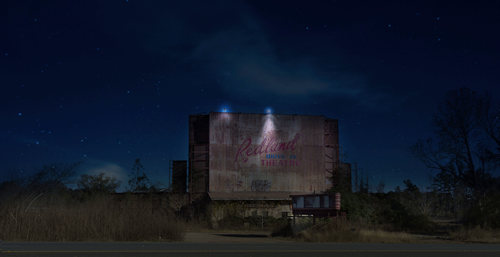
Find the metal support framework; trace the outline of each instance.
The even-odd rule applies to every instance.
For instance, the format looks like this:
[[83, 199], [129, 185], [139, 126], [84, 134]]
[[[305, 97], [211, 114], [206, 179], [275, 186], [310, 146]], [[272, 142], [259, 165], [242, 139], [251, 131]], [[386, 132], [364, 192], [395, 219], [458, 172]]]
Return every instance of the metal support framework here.
[[324, 138], [325, 156], [324, 160], [325, 166], [326, 176], [330, 176], [336, 178], [338, 174], [334, 174], [336, 169], [339, 165], [339, 155], [338, 132], [338, 121], [333, 119], [326, 119], [324, 126]]

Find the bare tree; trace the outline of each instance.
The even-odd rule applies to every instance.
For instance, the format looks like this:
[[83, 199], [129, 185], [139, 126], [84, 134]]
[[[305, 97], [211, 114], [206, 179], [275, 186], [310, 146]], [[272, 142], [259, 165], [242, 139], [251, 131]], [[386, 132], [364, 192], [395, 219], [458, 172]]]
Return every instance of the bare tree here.
[[428, 167], [438, 171], [434, 179], [435, 189], [443, 195], [449, 195], [454, 204], [454, 209], [460, 209], [467, 208], [467, 204], [479, 200], [483, 197], [491, 176], [490, 172], [496, 168], [494, 154], [498, 152], [498, 148], [494, 149], [495, 142], [499, 147], [496, 136], [498, 135], [498, 116], [493, 115], [490, 99], [487, 94], [481, 94], [469, 89], [463, 88], [456, 90], [450, 91], [439, 107], [433, 118], [433, 124], [435, 131], [434, 137], [424, 140], [419, 140], [412, 148], [413, 153]]
[[154, 187], [152, 187], [151, 183], [145, 172], [144, 168], [139, 158], [137, 158], [134, 163], [132, 170], [132, 173], [128, 182], [130, 191], [135, 192], [142, 192], [147, 191], [154, 190]]
[[488, 159], [493, 161], [497, 168], [500, 164], [500, 106], [498, 105], [495, 106], [493, 105], [490, 97], [484, 97], [478, 104], [478, 114], [480, 126], [484, 131], [487, 136], [491, 139], [494, 146], [490, 148], [491, 149], [486, 148], [484, 153]]
[[382, 181], [380, 181], [376, 188], [376, 192], [379, 193], [384, 193], [385, 187], [385, 183]]
[[41, 191], [45, 192], [50, 191], [64, 190], [68, 188], [65, 185], [69, 183], [71, 178], [75, 175], [77, 167], [82, 163], [77, 162], [76, 163], [66, 164], [56, 164], [44, 165], [41, 169], [28, 179], [27, 184], [27, 191]]

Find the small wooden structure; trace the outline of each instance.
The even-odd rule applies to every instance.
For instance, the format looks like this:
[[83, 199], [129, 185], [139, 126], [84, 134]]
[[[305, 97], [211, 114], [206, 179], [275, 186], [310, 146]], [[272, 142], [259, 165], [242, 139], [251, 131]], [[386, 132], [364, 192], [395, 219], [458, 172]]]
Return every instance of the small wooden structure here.
[[292, 213], [295, 222], [295, 216], [312, 216], [314, 220], [317, 218], [335, 217], [340, 216], [345, 216], [340, 212], [341, 202], [341, 196], [339, 192], [334, 194], [319, 194], [297, 195], [291, 195], [292, 201]]

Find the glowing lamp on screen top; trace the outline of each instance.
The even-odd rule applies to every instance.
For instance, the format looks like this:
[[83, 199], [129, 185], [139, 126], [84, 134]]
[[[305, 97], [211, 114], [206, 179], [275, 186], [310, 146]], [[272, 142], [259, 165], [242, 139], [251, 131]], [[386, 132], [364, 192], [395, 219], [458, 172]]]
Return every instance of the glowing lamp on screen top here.
[[227, 107], [223, 107], [222, 110], [223, 113], [227, 113], [228, 112], [228, 108]]
[[272, 114], [272, 109], [269, 107], [265, 109], [265, 113], [268, 114]]

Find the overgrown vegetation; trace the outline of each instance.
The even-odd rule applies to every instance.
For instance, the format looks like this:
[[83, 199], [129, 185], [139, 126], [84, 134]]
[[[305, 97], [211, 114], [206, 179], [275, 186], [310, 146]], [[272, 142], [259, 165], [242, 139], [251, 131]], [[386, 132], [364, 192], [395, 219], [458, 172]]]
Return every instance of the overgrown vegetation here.
[[65, 165], [55, 164], [45, 166], [38, 172], [28, 179], [3, 182], [0, 186], [0, 240], [59, 241], [83, 241], [100, 240], [136, 241], [181, 240], [184, 234], [184, 225], [174, 214], [172, 210], [155, 206], [153, 204], [152, 194], [145, 197], [132, 193], [121, 195], [114, 194], [118, 184], [115, 180], [102, 174], [94, 175], [82, 175], [78, 183], [78, 189], [71, 189], [66, 186], [68, 179], [74, 175], [74, 171], [78, 164]]
[[450, 238], [454, 240], [469, 242], [484, 243], [500, 243], [500, 231], [496, 230], [482, 228], [478, 226], [474, 227], [462, 227], [456, 230], [450, 232]]
[[407, 191], [400, 193], [391, 192], [386, 194], [382, 193], [375, 194], [355, 193], [344, 192], [342, 200], [342, 208], [346, 211], [351, 222], [389, 231], [402, 231], [416, 233], [427, 233], [432, 232], [435, 228], [435, 224], [425, 215], [414, 208], [415, 201], [411, 204], [407, 197]]
[[[288, 223], [288, 217], [276, 218], [270, 215], [263, 215], [262, 210], [266, 209], [270, 210], [282, 203], [275, 202], [261, 203], [256, 203], [252, 201], [219, 201], [210, 203], [208, 210], [208, 217], [212, 217], [213, 220], [208, 224], [209, 227], [218, 229], [243, 230], [273, 230], [277, 228], [280, 228]], [[254, 207], [258, 204], [261, 210], [257, 213], [256, 209], [253, 213], [246, 212], [250, 208]]]
[[159, 210], [153, 210], [150, 202], [135, 201], [131, 199], [126, 199], [129, 203], [125, 204], [118, 201], [111, 196], [100, 196], [80, 201], [73, 198], [65, 199], [53, 196], [35, 195], [23, 195], [6, 203], [0, 204], [0, 239], [6, 240], [51, 241], [90, 241], [99, 240], [136, 241], [181, 240], [183, 236], [183, 226], [174, 216]]

